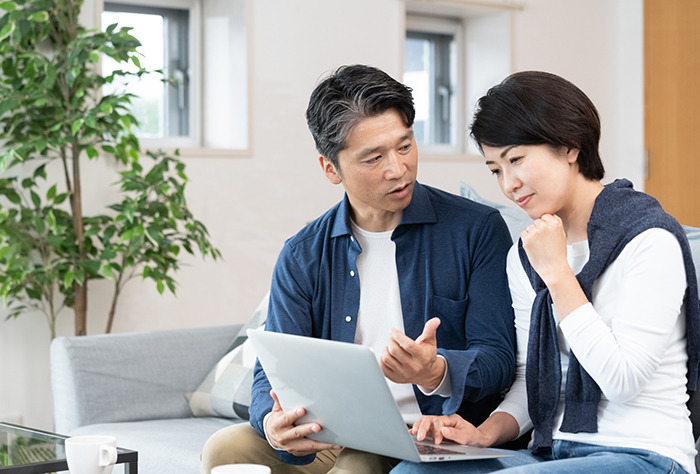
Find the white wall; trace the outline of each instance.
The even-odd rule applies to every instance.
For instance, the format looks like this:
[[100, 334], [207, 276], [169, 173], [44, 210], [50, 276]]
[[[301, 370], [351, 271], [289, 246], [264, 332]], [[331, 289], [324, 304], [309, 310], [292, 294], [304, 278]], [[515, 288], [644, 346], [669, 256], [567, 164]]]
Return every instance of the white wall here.
[[[214, 244], [223, 252], [224, 260], [216, 263], [191, 258], [176, 276], [180, 285], [177, 298], [158, 295], [152, 283], [130, 282], [122, 296], [113, 331], [142, 331], [231, 324], [245, 321], [267, 290], [273, 265], [284, 240], [342, 198], [342, 189], [329, 184], [322, 175], [304, 117], [308, 96], [321, 76], [343, 63], [374, 64], [400, 79], [404, 4], [399, 0], [248, 0], [252, 9], [250, 105], [252, 109], [252, 156], [245, 158], [186, 158], [189, 178], [188, 199], [195, 216], [208, 226]], [[643, 140], [642, 53], [642, 0], [527, 0], [513, 18], [513, 65], [515, 70], [540, 69], [563, 75], [581, 87], [598, 106], [603, 122], [602, 155], [609, 171], [606, 180], [627, 175], [640, 187]], [[14, 321], [0, 322], [0, 415], [20, 414], [26, 424], [45, 429], [53, 428], [48, 369], [48, 331], [39, 314], [27, 314]], [[482, 196], [505, 203], [492, 177], [479, 159], [446, 162], [424, 161], [419, 166], [419, 181], [457, 193], [459, 179], [470, 183]], [[86, 192], [94, 212], [111, 199], [103, 184], [114, 182], [113, 166], [100, 162], [85, 169], [84, 182], [91, 184]], [[89, 334], [103, 332], [110, 293], [106, 283], [90, 283]], [[72, 334], [72, 314], [66, 311], [59, 323], [59, 336]], [[95, 0], [86, 0], [85, 10], [94, 11]]]

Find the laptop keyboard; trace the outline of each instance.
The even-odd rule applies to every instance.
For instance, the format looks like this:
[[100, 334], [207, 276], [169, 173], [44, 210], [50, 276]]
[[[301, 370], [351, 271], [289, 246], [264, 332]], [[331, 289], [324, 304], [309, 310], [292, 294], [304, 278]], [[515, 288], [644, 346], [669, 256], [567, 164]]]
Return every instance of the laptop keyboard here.
[[434, 445], [421, 444], [415, 443], [420, 455], [448, 454], [463, 454], [457, 451], [444, 448]]

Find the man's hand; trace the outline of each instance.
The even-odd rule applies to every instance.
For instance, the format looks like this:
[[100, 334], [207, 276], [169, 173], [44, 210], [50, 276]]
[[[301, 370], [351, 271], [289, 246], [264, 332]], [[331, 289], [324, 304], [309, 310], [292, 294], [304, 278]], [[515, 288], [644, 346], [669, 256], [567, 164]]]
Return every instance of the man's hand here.
[[307, 435], [321, 431], [321, 426], [317, 423], [309, 423], [296, 426], [294, 424], [297, 420], [306, 414], [306, 410], [303, 407], [286, 413], [285, 414], [273, 389], [270, 393], [274, 401], [274, 404], [270, 416], [266, 419], [265, 428], [265, 433], [269, 441], [273, 446], [286, 451], [296, 456], [302, 456], [319, 452], [325, 450], [337, 450], [342, 448], [340, 446], [325, 443], [306, 438]]
[[440, 323], [440, 318], [433, 318], [425, 324], [423, 333], [414, 341], [396, 329], [392, 329], [388, 344], [380, 359], [380, 365], [385, 376], [390, 380], [396, 383], [410, 383], [421, 386], [431, 391], [438, 387], [444, 376], [446, 368], [446, 363], [442, 357], [437, 357], [437, 350], [436, 331]]

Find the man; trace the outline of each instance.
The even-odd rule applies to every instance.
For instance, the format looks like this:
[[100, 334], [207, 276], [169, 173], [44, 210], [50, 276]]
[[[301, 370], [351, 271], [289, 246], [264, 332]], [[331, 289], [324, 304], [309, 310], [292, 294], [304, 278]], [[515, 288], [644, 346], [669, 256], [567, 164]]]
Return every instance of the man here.
[[[330, 183], [344, 185], [345, 199], [286, 242], [273, 274], [266, 330], [363, 344], [373, 348], [404, 418], [410, 423], [422, 414], [458, 414], [477, 424], [485, 419], [500, 400], [500, 392], [512, 382], [514, 367], [514, 335], [513, 316], [505, 273], [505, 259], [512, 240], [498, 211], [417, 183], [417, 149], [412, 129], [415, 113], [410, 89], [373, 67], [357, 65], [342, 67], [315, 88], [307, 110], [307, 121], [320, 155], [319, 162]], [[208, 474], [212, 466], [230, 463], [255, 463], [271, 465], [273, 473], [388, 472], [399, 460], [330, 445], [305, 437], [323, 428], [317, 423], [293, 425], [305, 412], [303, 407], [284, 413], [258, 362], [253, 385], [249, 424], [235, 425], [215, 433], [203, 450], [203, 472]]]

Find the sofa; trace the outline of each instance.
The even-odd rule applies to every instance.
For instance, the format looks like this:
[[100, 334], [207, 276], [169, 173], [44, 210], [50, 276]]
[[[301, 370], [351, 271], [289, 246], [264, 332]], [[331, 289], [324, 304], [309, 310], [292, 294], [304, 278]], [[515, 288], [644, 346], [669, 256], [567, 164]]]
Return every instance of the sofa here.
[[[217, 430], [243, 420], [213, 416], [195, 417], [186, 396], [197, 388], [227, 352], [241, 330], [242, 324], [222, 327], [201, 328], [143, 333], [130, 333], [77, 337], [58, 337], [51, 344], [51, 371], [56, 432], [68, 435], [105, 434], [116, 436], [118, 446], [139, 451], [139, 473], [144, 474], [197, 474], [201, 471], [200, 454], [205, 441]], [[514, 238], [532, 221], [522, 211], [483, 200], [468, 185], [461, 183], [460, 192], [464, 197], [493, 206], [500, 210]], [[686, 227], [686, 233], [690, 241], [696, 267], [700, 269], [700, 229]], [[699, 390], [690, 402], [696, 441], [700, 433], [700, 399]], [[265, 299], [256, 312], [267, 306]], [[117, 466], [113, 472], [121, 474], [121, 466]]]
[[[67, 435], [103, 434], [116, 436], [118, 446], [138, 451], [140, 474], [199, 474], [201, 470], [200, 455], [204, 443], [216, 431], [231, 424], [243, 421], [216, 417], [194, 417], [185, 394], [194, 391], [230, 346], [242, 325], [231, 326], [150, 332], [55, 338], [51, 345], [51, 374], [54, 403], [55, 431]], [[122, 473], [122, 467], [118, 465], [113, 472]]]

